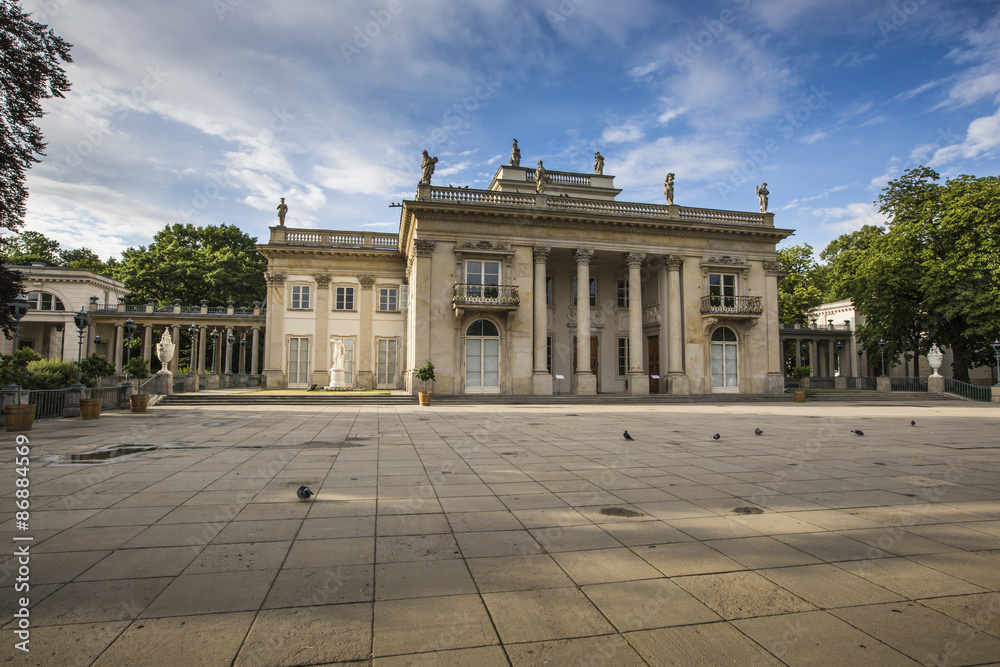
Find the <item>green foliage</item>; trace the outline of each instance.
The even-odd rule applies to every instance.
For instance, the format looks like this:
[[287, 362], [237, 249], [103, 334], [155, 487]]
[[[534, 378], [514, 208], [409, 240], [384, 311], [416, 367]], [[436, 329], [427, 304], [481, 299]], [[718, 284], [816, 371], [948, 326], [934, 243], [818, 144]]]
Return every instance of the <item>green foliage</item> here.
[[29, 362], [25, 372], [23, 386], [27, 389], [63, 389], [76, 383], [77, 363], [56, 359], [43, 358]]
[[824, 302], [826, 295], [828, 268], [818, 264], [813, 255], [813, 249], [808, 243], [779, 249], [777, 255], [779, 270], [784, 274], [778, 282], [779, 321], [790, 323], [797, 319], [806, 321], [806, 312]]
[[127, 366], [128, 374], [130, 379], [143, 379], [149, 377], [149, 367], [147, 361], [141, 356], [139, 357], [131, 357]]
[[14, 355], [4, 355], [0, 356], [0, 385], [5, 386], [13, 383], [24, 387], [26, 376], [26, 367], [32, 362], [42, 359], [40, 355], [30, 348], [24, 347], [14, 352]]
[[3, 241], [5, 262], [9, 264], [20, 265], [27, 265], [33, 262], [42, 262], [51, 266], [59, 265], [59, 243], [36, 231], [26, 230], [12, 236], [4, 237]]
[[110, 376], [115, 374], [115, 368], [104, 355], [93, 353], [81, 361], [80, 365], [84, 383], [90, 387], [96, 386], [97, 380], [104, 377]]
[[151, 298], [161, 304], [170, 303], [175, 298], [186, 304], [197, 304], [205, 298], [211, 304], [223, 304], [231, 298], [238, 305], [250, 306], [254, 300], [263, 301], [266, 288], [264, 278], [266, 259], [256, 251], [256, 240], [232, 225], [197, 227], [190, 225], [174, 224], [158, 232], [149, 247], [130, 248], [123, 253], [121, 265], [116, 269], [116, 276], [131, 290], [130, 301], [141, 304]]
[[88, 270], [99, 274], [112, 275], [114, 267], [119, 263], [112, 257], [106, 262], [102, 260], [94, 251], [87, 248], [79, 248], [72, 250], [61, 250], [59, 253], [59, 264], [64, 267]]
[[415, 370], [415, 375], [416, 379], [421, 380], [426, 388], [426, 382], [435, 380], [434, 365], [428, 361], [426, 365]]
[[793, 368], [791, 373], [793, 377], [800, 380], [811, 376], [811, 366], [797, 366]]

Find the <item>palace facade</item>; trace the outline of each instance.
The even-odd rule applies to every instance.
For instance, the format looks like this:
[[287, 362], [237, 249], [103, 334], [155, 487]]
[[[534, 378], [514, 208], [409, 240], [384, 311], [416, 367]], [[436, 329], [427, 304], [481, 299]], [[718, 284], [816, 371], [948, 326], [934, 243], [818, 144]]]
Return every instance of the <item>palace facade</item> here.
[[257, 247], [268, 260], [264, 373], [268, 387], [328, 386], [334, 344], [344, 342], [346, 383], [353, 387], [421, 389], [411, 374], [430, 360], [436, 368], [436, 394], [665, 393], [779, 393], [784, 391], [778, 315], [776, 244], [793, 231], [774, 227], [773, 213], [724, 211], [658, 204], [618, 202], [613, 175], [547, 171], [540, 188], [533, 168], [501, 165], [487, 190], [419, 185], [414, 199], [402, 201], [398, 234], [270, 227], [270, 241]]

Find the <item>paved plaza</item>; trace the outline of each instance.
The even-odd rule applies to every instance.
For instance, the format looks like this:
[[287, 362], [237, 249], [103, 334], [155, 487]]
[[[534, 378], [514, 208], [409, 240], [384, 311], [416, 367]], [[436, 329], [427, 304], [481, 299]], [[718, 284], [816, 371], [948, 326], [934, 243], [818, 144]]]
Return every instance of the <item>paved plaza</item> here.
[[[0, 510], [7, 547], [1, 564], [4, 661], [19, 665], [452, 665], [979, 665], [1000, 663], [1000, 408], [957, 401], [921, 403], [765, 402], [667, 404], [439, 405], [155, 406], [144, 414], [105, 414], [97, 421], [65, 420], [35, 424], [30, 438], [29, 530], [16, 529], [14, 433], [1, 436], [5, 474]], [[30, 598], [30, 654], [17, 650], [16, 614], [20, 596]], [[158, 448], [97, 462], [72, 461], [73, 456], [122, 445]], [[15, 593], [19, 565], [13, 551], [29, 544], [30, 592]], [[302, 483], [318, 493], [310, 502], [295, 499]]]

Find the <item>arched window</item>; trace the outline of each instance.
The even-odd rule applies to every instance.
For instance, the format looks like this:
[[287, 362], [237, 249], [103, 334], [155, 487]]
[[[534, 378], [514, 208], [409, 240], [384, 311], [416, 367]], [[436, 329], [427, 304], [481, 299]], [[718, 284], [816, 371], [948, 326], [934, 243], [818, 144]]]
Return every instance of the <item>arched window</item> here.
[[480, 319], [471, 323], [467, 329], [465, 345], [466, 349], [466, 371], [465, 375], [466, 392], [471, 393], [499, 393], [499, 331], [495, 324], [488, 320]]
[[711, 336], [711, 373], [713, 390], [720, 391], [738, 391], [738, 340], [734, 331], [727, 327], [718, 327]]
[[27, 295], [29, 307], [31, 309], [47, 311], [64, 311], [65, 307], [62, 301], [56, 295], [46, 292], [32, 292]]

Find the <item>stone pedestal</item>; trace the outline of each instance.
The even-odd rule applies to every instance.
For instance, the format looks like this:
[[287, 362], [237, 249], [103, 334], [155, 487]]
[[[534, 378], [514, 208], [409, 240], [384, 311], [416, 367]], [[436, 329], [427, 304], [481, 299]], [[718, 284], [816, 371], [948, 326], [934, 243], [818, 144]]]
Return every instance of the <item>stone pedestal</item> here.
[[345, 369], [330, 369], [330, 388], [337, 389], [345, 389], [350, 388], [345, 379]]
[[188, 374], [184, 376], [184, 392], [195, 392], [199, 391], [199, 374]]
[[80, 417], [80, 400], [82, 397], [83, 387], [77, 388], [71, 387], [65, 392], [65, 397], [63, 417]]
[[592, 373], [579, 373], [574, 375], [574, 379], [576, 388], [576, 394], [585, 395], [593, 395], [597, 393], [597, 377]]
[[783, 394], [785, 391], [785, 380], [783, 374], [779, 372], [769, 372], [767, 378], [767, 394]]
[[887, 392], [891, 391], [891, 382], [889, 377], [883, 377], [879, 376], [881, 377], [877, 377], [877, 386], [876, 388], [878, 392]]
[[263, 372], [262, 382], [265, 389], [283, 389], [287, 388], [287, 383], [285, 375], [280, 370], [266, 369]]
[[173, 373], [167, 369], [163, 369], [155, 375], [155, 380], [153, 384], [153, 393], [160, 395], [173, 395]]
[[667, 379], [668, 391], [669, 395], [688, 395], [690, 392], [689, 382], [687, 376], [683, 374], [670, 374]]
[[928, 393], [944, 393], [944, 377], [940, 375], [932, 375], [928, 377]]
[[534, 395], [553, 395], [553, 375], [546, 373], [535, 373], [532, 378]]
[[836, 390], [847, 390], [847, 378], [843, 376], [836, 376], [834, 386]]
[[206, 376], [206, 389], [209, 390], [220, 389], [220, 376], [215, 373], [211, 373]]
[[992, 395], [992, 403], [1000, 403], [1000, 387], [996, 386], [991, 387]]
[[627, 393], [630, 395], [649, 395], [649, 376], [644, 373], [638, 372], [628, 372]]

